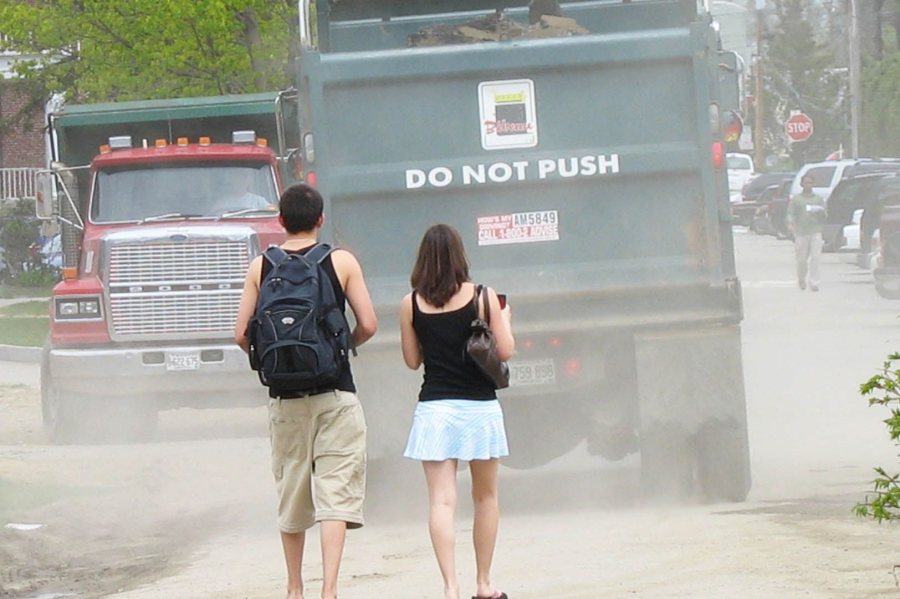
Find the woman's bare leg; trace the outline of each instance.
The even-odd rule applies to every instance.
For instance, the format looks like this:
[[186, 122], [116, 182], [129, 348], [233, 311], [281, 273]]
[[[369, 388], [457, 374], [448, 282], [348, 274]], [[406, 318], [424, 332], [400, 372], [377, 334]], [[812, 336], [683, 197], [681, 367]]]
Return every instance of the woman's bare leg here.
[[456, 481], [457, 467], [457, 460], [452, 459], [439, 462], [425, 460], [423, 464], [429, 495], [429, 531], [433, 547], [444, 582], [445, 599], [458, 599], [459, 595], [455, 561], [455, 512], [457, 501]]
[[474, 509], [473, 539], [476, 561], [476, 596], [481, 597], [490, 597], [495, 592], [491, 580], [491, 566], [496, 542], [499, 520], [498, 479], [499, 459], [474, 460], [469, 463], [472, 477], [472, 494]]

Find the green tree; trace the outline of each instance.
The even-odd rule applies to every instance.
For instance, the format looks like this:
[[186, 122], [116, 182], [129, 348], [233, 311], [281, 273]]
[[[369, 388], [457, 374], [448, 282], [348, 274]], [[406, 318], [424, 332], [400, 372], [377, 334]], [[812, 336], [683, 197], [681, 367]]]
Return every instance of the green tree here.
[[[845, 75], [835, 68], [834, 54], [809, 17], [810, 0], [775, 0], [776, 24], [763, 55], [763, 72], [765, 76], [765, 135], [764, 144], [768, 153], [780, 154], [786, 148], [796, 165], [821, 160], [845, 141], [848, 134], [845, 95]], [[815, 128], [813, 136], [805, 142], [789, 144], [783, 129], [783, 124], [792, 110], [801, 110], [813, 119]]]
[[50, 92], [62, 93], [69, 101], [92, 102], [253, 92], [287, 87], [292, 78], [296, 32], [296, 2], [289, 0], [131, 0], [127, 2], [103, 0], [0, 0], [0, 16], [4, 37], [0, 50], [12, 50], [35, 58], [17, 63], [17, 75], [45, 95]]
[[[888, 428], [890, 437], [895, 444], [900, 442], [900, 393], [900, 353], [892, 353], [885, 361], [880, 373], [874, 376], [860, 386], [860, 393], [868, 399], [870, 405], [887, 406], [891, 408], [890, 416], [884, 421]], [[875, 471], [878, 476], [873, 482], [872, 494], [866, 497], [864, 502], [858, 503], [855, 509], [858, 516], [874, 518], [879, 521], [900, 519], [900, 474], [889, 474], [883, 467], [876, 467]]]
[[881, 60], [869, 63], [863, 69], [862, 91], [863, 101], [861, 111], [860, 148], [862, 156], [900, 156], [900, 52], [895, 52]]

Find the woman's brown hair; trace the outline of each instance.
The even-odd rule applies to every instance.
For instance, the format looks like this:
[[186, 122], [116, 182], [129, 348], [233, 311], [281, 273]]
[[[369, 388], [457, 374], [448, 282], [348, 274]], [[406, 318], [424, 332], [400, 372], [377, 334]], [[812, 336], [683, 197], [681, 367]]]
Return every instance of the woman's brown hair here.
[[436, 307], [443, 307], [457, 291], [462, 283], [469, 281], [469, 264], [461, 237], [456, 229], [446, 224], [438, 224], [430, 227], [425, 233], [420, 245], [417, 258], [411, 274], [410, 281], [413, 289], [429, 304]]

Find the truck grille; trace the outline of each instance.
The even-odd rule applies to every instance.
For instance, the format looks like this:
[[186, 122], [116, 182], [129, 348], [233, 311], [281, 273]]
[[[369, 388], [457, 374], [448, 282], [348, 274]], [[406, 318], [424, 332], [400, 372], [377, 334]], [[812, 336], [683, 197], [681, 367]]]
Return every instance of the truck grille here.
[[251, 237], [211, 239], [207, 236], [202, 239], [129, 239], [121, 244], [108, 239], [107, 274], [111, 336], [116, 340], [149, 339], [220, 338], [232, 335], [244, 279], [252, 252]]
[[114, 284], [152, 283], [161, 281], [174, 282], [188, 282], [206, 280], [243, 279], [248, 265], [248, 250], [246, 242], [204, 240], [175, 243], [166, 243], [114, 246], [110, 254], [109, 283]]

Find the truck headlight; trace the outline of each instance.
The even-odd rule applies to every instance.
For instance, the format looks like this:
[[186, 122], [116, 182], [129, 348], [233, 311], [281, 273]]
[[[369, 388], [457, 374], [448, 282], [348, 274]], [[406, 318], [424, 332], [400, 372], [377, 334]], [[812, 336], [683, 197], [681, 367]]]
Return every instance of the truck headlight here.
[[69, 298], [63, 297], [55, 299], [55, 320], [62, 320], [96, 319], [100, 317], [100, 297], [75, 297]]

